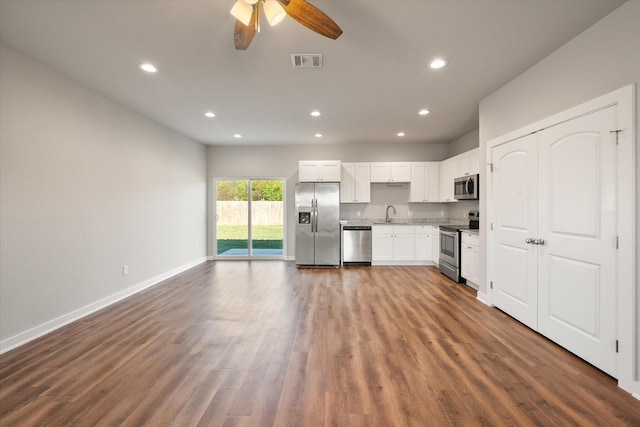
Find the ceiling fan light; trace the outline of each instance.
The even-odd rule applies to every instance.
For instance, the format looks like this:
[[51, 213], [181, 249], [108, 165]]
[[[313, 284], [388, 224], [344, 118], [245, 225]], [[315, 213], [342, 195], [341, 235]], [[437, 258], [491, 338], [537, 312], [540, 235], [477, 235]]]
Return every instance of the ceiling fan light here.
[[253, 6], [249, 4], [243, 0], [237, 0], [230, 12], [235, 18], [241, 22], [247, 27], [250, 23], [253, 12]]
[[266, 0], [264, 4], [264, 12], [266, 16], [267, 20], [272, 27], [276, 25], [283, 20], [286, 15], [286, 12], [282, 6], [275, 0]]
[[243, 0], [247, 3], [251, 5], [253, 5], [257, 3], [259, 1], [257, 0]]

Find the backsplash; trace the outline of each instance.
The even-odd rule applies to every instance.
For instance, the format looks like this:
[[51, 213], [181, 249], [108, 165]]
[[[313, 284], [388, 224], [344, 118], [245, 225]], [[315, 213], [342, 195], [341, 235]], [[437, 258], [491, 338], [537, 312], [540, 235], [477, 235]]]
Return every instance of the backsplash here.
[[479, 201], [464, 201], [452, 203], [408, 203], [410, 190], [408, 182], [403, 184], [371, 184], [371, 202], [359, 204], [340, 204], [340, 218], [348, 220], [353, 219], [371, 219], [384, 218], [386, 213], [386, 207], [390, 205], [394, 206], [397, 212], [392, 218], [449, 218], [467, 221], [468, 210], [478, 210]]

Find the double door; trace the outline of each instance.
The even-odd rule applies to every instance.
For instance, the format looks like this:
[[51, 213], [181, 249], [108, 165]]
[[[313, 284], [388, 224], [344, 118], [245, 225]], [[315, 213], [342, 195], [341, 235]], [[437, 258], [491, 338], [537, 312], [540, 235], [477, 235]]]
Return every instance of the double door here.
[[493, 233], [491, 248], [491, 280], [493, 284], [493, 303], [502, 310], [611, 375], [616, 376], [615, 338], [616, 334], [616, 218], [617, 200], [615, 135], [609, 132], [615, 129], [616, 113], [614, 106], [557, 125], [536, 133], [492, 148], [493, 167], [491, 197]]

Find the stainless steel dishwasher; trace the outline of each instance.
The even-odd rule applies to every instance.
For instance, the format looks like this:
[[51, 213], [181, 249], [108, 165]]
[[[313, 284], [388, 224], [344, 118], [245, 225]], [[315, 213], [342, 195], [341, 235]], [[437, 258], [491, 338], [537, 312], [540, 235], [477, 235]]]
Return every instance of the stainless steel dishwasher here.
[[371, 226], [363, 225], [343, 225], [342, 230], [342, 261], [343, 265], [371, 265], [372, 255], [372, 235]]

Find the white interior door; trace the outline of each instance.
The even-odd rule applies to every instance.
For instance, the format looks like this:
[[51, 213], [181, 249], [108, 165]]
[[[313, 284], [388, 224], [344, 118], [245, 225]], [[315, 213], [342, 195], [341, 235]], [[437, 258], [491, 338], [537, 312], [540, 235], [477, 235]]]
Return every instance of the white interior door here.
[[493, 304], [533, 329], [537, 329], [537, 254], [535, 246], [526, 243], [527, 239], [537, 236], [537, 138], [535, 134], [494, 147], [492, 151], [493, 167], [492, 184], [493, 198], [493, 214], [492, 218], [494, 242], [492, 246], [492, 264]]
[[616, 231], [616, 137], [609, 132], [615, 128], [615, 106], [552, 127], [539, 134], [539, 196], [538, 237], [545, 239], [545, 244], [537, 247], [539, 254], [538, 328], [539, 332], [611, 375], [616, 375], [615, 339], [616, 257], [615, 241]]

